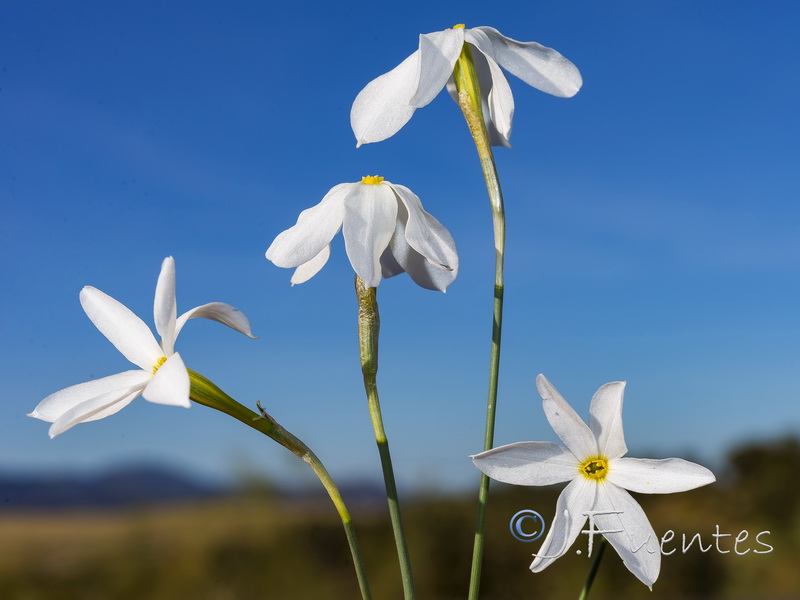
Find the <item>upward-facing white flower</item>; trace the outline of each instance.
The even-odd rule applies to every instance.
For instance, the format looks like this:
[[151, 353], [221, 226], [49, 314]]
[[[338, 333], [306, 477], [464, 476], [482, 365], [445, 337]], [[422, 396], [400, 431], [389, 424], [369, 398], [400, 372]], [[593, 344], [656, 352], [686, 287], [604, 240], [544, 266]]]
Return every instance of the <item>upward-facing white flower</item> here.
[[80, 293], [80, 301], [88, 317], [108, 340], [130, 361], [140, 368], [65, 388], [43, 399], [29, 416], [53, 423], [48, 432], [51, 438], [80, 423], [101, 419], [119, 411], [140, 395], [150, 402], [178, 406], [189, 407], [190, 380], [187, 370], [180, 356], [174, 349], [175, 338], [189, 319], [201, 317], [218, 321], [252, 338], [249, 321], [245, 315], [228, 304], [214, 302], [197, 307], [177, 317], [175, 290], [175, 265], [172, 257], [167, 257], [163, 262], [156, 289], [154, 305], [154, 321], [162, 342], [158, 343], [147, 325], [124, 305], [94, 287], [85, 286]]
[[419, 48], [395, 68], [370, 82], [356, 97], [351, 110], [351, 125], [359, 146], [365, 143], [377, 142], [392, 136], [403, 127], [417, 109], [429, 104], [446, 84], [451, 94], [457, 98], [452, 77], [454, 66], [465, 43], [469, 44], [481, 88], [484, 116], [492, 145], [509, 145], [514, 107], [512, 92], [500, 66], [533, 87], [554, 96], [570, 97], [576, 94], [582, 85], [582, 78], [576, 66], [556, 51], [534, 42], [520, 42], [504, 36], [492, 27], [465, 28], [461, 25], [448, 30], [419, 35]]
[[566, 553], [580, 533], [590, 513], [596, 526], [621, 556], [628, 569], [648, 586], [652, 586], [659, 574], [661, 557], [659, 542], [643, 510], [626, 490], [642, 493], [672, 493], [690, 490], [716, 481], [714, 475], [705, 467], [677, 458], [659, 460], [624, 458], [627, 449], [624, 438], [621, 415], [625, 382], [614, 382], [603, 385], [592, 397], [588, 427], [544, 376], [539, 374], [536, 381], [547, 419], [565, 445], [549, 442], [521, 442], [496, 448], [472, 457], [474, 464], [492, 479], [516, 485], [537, 486], [570, 481], [559, 497], [553, 523], [530, 568], [537, 573]]
[[315, 275], [328, 261], [331, 239], [342, 229], [347, 254], [354, 269], [368, 287], [377, 287], [382, 278], [407, 272], [417, 284], [425, 288], [444, 291], [455, 279], [458, 269], [458, 257], [454, 241], [448, 230], [432, 216], [423, 210], [420, 199], [407, 187], [392, 183], [379, 176], [365, 176], [360, 182], [339, 184], [330, 190], [318, 205], [301, 212], [295, 225], [278, 235], [266, 252], [266, 258], [281, 268], [297, 268], [291, 279], [292, 284], [303, 283]]

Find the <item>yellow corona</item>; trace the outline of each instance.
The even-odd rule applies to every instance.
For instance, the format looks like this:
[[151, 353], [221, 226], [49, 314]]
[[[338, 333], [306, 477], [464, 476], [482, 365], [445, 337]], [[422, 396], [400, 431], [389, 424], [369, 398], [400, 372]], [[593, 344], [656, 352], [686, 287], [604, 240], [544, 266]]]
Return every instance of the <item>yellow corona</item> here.
[[161, 356], [157, 361], [155, 365], [154, 365], [152, 369], [152, 373], [155, 374], [158, 370], [167, 360], [166, 356]]
[[608, 473], [608, 460], [602, 456], [596, 456], [588, 459], [581, 463], [579, 468], [580, 472], [584, 477], [597, 481], [601, 481], [605, 479]]

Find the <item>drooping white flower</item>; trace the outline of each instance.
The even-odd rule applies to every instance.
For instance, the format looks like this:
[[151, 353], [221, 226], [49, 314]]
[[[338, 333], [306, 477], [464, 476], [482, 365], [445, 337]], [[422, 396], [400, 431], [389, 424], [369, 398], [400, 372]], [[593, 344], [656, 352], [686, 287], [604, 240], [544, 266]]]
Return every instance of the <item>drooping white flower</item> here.
[[461, 25], [448, 30], [419, 35], [419, 48], [395, 68], [370, 82], [356, 97], [351, 110], [351, 125], [359, 146], [365, 143], [377, 142], [392, 136], [403, 127], [417, 109], [429, 104], [445, 85], [456, 100], [455, 84], [452, 77], [454, 66], [465, 43], [469, 44], [481, 88], [484, 116], [492, 145], [509, 145], [514, 109], [513, 94], [500, 66], [536, 89], [558, 97], [571, 97], [578, 92], [582, 84], [581, 74], [575, 65], [556, 51], [534, 42], [520, 42], [504, 36], [492, 27], [465, 28]]
[[140, 395], [150, 402], [176, 406], [189, 407], [190, 380], [187, 370], [180, 356], [173, 348], [176, 338], [188, 319], [200, 317], [218, 321], [252, 338], [249, 320], [244, 314], [228, 304], [215, 302], [196, 307], [177, 317], [175, 290], [175, 265], [172, 256], [163, 261], [157, 284], [154, 305], [154, 321], [162, 342], [158, 343], [147, 325], [124, 305], [94, 287], [85, 286], [80, 293], [80, 300], [86, 314], [105, 337], [130, 361], [140, 368], [71, 386], [52, 394], [40, 402], [29, 416], [53, 423], [48, 432], [51, 438], [80, 423], [97, 420], [115, 414]]
[[661, 559], [660, 544], [644, 512], [627, 490], [642, 493], [672, 493], [690, 490], [716, 481], [714, 475], [705, 467], [677, 458], [654, 460], [623, 457], [627, 452], [621, 418], [625, 382], [614, 382], [602, 385], [592, 398], [588, 427], [546, 378], [540, 374], [536, 381], [547, 419], [564, 445], [551, 442], [521, 442], [496, 448], [471, 457], [477, 468], [493, 479], [516, 485], [535, 486], [570, 482], [559, 496], [553, 523], [530, 568], [535, 572], [541, 571], [566, 552], [577, 538], [590, 515], [594, 522], [593, 532], [602, 533], [622, 558], [626, 567], [650, 588], [658, 577]]
[[278, 235], [266, 252], [266, 258], [279, 267], [296, 269], [291, 279], [293, 285], [305, 282], [316, 274], [329, 259], [331, 239], [342, 229], [347, 254], [354, 269], [368, 287], [377, 287], [382, 278], [407, 272], [417, 284], [425, 288], [444, 291], [455, 279], [458, 269], [458, 257], [454, 241], [448, 230], [423, 209], [420, 199], [407, 187], [392, 183], [379, 176], [364, 176], [360, 182], [339, 184], [331, 189], [317, 205], [301, 212], [295, 225]]

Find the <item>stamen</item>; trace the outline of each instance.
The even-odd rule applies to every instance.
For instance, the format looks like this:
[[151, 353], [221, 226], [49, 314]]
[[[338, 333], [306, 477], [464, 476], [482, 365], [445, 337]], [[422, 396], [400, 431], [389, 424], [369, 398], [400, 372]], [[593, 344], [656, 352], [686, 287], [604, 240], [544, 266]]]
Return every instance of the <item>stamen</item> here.
[[459, 28], [463, 29], [465, 28], [465, 24], [457, 24], [453, 26], [452, 29], [455, 29]]
[[376, 185], [380, 184], [384, 181], [384, 177], [375, 175], [377, 176], [366, 176], [362, 177], [361, 183], [369, 185]]
[[158, 370], [167, 360], [166, 356], [161, 356], [157, 361], [155, 365], [154, 365], [152, 369], [152, 373], [155, 374]]
[[581, 464], [579, 468], [582, 475], [589, 479], [597, 481], [602, 481], [608, 475], [608, 460], [602, 456], [596, 456], [588, 459]]

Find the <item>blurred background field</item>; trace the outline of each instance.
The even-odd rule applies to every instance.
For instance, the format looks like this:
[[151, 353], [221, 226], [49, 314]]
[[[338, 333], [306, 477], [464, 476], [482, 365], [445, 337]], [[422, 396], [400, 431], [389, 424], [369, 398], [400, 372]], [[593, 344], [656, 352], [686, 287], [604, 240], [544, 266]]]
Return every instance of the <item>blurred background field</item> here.
[[[287, 494], [255, 479], [224, 493], [201, 488], [166, 491], [159, 502], [140, 485], [130, 493], [137, 501], [124, 507], [123, 497], [108, 497], [92, 506], [58, 507], [59, 497], [51, 498], [50, 507], [27, 508], [14, 501], [7, 482], [1, 490], [4, 509], [0, 514], [0, 598], [11, 600], [67, 599], [246, 600], [261, 598], [296, 600], [357, 598], [358, 592], [341, 526], [327, 499], [312, 492]], [[706, 488], [671, 496], [637, 496], [659, 536], [671, 529], [676, 538], [664, 547], [677, 551], [663, 558], [661, 574], [651, 593], [626, 570], [615, 552], [607, 552], [590, 598], [709, 599], [795, 599], [800, 588], [797, 554], [800, 549], [800, 483], [796, 475], [800, 457], [800, 441], [794, 438], [749, 444], [731, 452], [717, 472], [718, 482]], [[482, 597], [488, 600], [535, 598], [577, 598], [589, 565], [586, 536], [582, 536], [568, 554], [542, 573], [532, 575], [527, 566], [539, 543], [525, 544], [509, 535], [509, 518], [521, 509], [534, 509], [550, 521], [560, 488], [517, 488], [496, 484], [490, 506]], [[441, 600], [466, 596], [475, 506], [472, 493], [418, 493], [406, 499], [405, 514], [419, 599]], [[364, 486], [348, 494], [375, 597], [391, 599], [402, 595], [384, 502]], [[684, 532], [689, 539], [699, 532], [705, 552], [694, 543], [684, 554], [680, 539]], [[734, 548], [736, 535], [743, 540]], [[159, 485], [169, 487], [165, 477]]]

